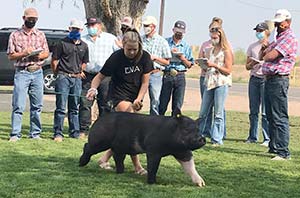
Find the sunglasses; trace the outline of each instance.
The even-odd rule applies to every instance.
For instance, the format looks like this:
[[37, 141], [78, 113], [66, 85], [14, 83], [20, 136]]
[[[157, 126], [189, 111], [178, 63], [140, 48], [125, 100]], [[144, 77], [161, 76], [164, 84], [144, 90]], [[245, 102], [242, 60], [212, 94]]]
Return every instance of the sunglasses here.
[[145, 25], [147, 24], [142, 25], [145, 27], [148, 27], [152, 24]]
[[218, 27], [214, 27], [210, 29], [211, 34], [213, 32], [219, 32], [220, 28]]

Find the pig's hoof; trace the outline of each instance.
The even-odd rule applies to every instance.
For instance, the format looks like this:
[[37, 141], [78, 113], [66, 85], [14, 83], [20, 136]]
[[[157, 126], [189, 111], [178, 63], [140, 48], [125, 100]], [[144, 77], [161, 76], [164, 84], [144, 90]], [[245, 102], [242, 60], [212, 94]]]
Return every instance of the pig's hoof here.
[[199, 187], [204, 187], [205, 185], [205, 184], [204, 180], [200, 180], [202, 181], [199, 181], [195, 184]]

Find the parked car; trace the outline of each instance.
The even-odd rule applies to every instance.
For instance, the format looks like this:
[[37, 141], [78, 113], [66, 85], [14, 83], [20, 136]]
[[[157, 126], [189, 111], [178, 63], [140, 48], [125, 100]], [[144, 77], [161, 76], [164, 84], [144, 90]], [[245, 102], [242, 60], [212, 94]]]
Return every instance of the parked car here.
[[[18, 28], [1, 28], [0, 31], [0, 85], [13, 85], [14, 75], [14, 71], [15, 71], [13, 63], [15, 62], [9, 60], [7, 54], [7, 49], [9, 37], [10, 33], [16, 30]], [[43, 65], [44, 81], [44, 92], [47, 93], [53, 93], [54, 91], [54, 84], [55, 78], [53, 73], [52, 72], [50, 64], [51, 60], [51, 54], [50, 55], [46, 60], [45, 60]], [[52, 52], [56, 45], [58, 41], [68, 35], [68, 31], [66, 30], [50, 29], [39, 29], [44, 32], [47, 40], [50, 52], [51, 53]]]

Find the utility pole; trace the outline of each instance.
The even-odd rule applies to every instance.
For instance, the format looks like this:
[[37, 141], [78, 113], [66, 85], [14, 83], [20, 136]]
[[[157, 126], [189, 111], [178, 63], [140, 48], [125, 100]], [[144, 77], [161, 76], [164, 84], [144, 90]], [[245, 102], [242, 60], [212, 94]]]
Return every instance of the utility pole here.
[[165, 0], [161, 0], [160, 11], [160, 16], [159, 31], [159, 35], [161, 35], [162, 37], [163, 31], [163, 26], [164, 18], [164, 14]]

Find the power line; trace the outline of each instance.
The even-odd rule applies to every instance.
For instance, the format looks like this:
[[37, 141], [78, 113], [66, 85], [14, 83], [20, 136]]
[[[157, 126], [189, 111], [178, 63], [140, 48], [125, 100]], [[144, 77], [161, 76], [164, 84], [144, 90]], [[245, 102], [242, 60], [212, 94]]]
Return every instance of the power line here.
[[[260, 8], [260, 9], [269, 10], [275, 11], [278, 9], [262, 6], [261, 6], [257, 4], [251, 3], [246, 1], [240, 0], [236, 0], [238, 3], [253, 7]], [[296, 12], [300, 13], [300, 10], [288, 9], [288, 10], [292, 12]]]

